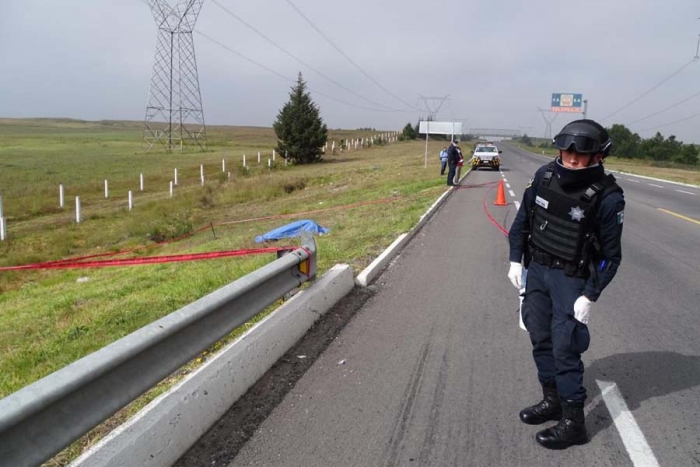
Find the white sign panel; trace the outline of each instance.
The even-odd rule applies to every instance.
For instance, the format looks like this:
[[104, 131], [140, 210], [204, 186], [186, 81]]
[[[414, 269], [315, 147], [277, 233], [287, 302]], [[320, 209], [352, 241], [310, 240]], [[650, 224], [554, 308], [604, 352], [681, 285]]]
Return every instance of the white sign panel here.
[[462, 134], [462, 122], [448, 122], [426, 121], [419, 121], [419, 134], [430, 134], [453, 135], [458, 135]]

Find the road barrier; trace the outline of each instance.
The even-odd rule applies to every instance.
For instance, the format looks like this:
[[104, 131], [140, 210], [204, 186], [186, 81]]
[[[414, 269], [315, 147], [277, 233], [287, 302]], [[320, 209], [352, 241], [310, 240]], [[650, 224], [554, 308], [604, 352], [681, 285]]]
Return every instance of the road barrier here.
[[202, 352], [294, 289], [316, 276], [316, 246], [311, 233], [302, 232], [302, 248], [295, 249], [267, 265], [30, 385], [0, 400], [0, 464], [11, 466], [38, 466], [82, 436]]

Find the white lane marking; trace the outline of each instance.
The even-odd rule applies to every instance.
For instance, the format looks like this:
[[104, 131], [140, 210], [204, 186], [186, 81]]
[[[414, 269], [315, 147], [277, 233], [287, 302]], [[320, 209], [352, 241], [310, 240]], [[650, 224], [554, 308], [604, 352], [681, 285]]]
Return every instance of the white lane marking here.
[[659, 188], [664, 188], [663, 186], [650, 183], [648, 185]]
[[696, 193], [686, 191], [682, 190], [676, 190], [674, 191], [678, 192], [691, 195], [696, 196]]
[[506, 179], [503, 173], [504, 172], [501, 172], [502, 178], [503, 176], [503, 181], [507, 183], [508, 182], [507, 177]]
[[505, 186], [510, 189], [511, 187], [509, 183], [505, 183]]
[[634, 419], [627, 406], [616, 384], [617, 383], [595, 380], [601, 391], [601, 395], [613, 420], [627, 451], [632, 463], [636, 467], [660, 467], [641, 430]]
[[629, 179], [625, 179], [625, 181], [635, 183], [640, 183], [640, 181], [638, 180]]
[[513, 191], [514, 190], [509, 190], [509, 193], [514, 199], [516, 195], [515, 194]]
[[520, 202], [518, 201], [514, 201], [514, 205], [516, 206], [516, 211], [519, 210], [520, 206]]

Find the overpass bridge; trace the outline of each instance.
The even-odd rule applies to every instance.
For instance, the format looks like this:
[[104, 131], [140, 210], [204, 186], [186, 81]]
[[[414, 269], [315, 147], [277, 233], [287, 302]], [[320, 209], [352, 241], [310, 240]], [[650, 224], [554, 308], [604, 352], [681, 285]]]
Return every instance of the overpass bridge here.
[[469, 134], [478, 137], [495, 137], [512, 138], [521, 137], [522, 135], [520, 130], [503, 129], [485, 128], [471, 128], [468, 133]]

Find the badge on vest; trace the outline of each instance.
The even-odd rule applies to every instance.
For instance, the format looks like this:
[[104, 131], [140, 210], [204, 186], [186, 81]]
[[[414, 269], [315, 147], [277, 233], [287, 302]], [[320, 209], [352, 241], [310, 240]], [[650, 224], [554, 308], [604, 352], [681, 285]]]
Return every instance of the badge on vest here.
[[617, 224], [623, 224], [624, 218], [624, 211], [621, 211], [617, 213]]
[[579, 222], [584, 218], [585, 218], [584, 211], [584, 210], [577, 206], [578, 207], [572, 207], [569, 213], [570, 217], [571, 217], [572, 221], [575, 220]]
[[539, 196], [536, 196], [535, 203], [536, 201], [536, 204], [546, 210], [548, 207], [549, 202]]

